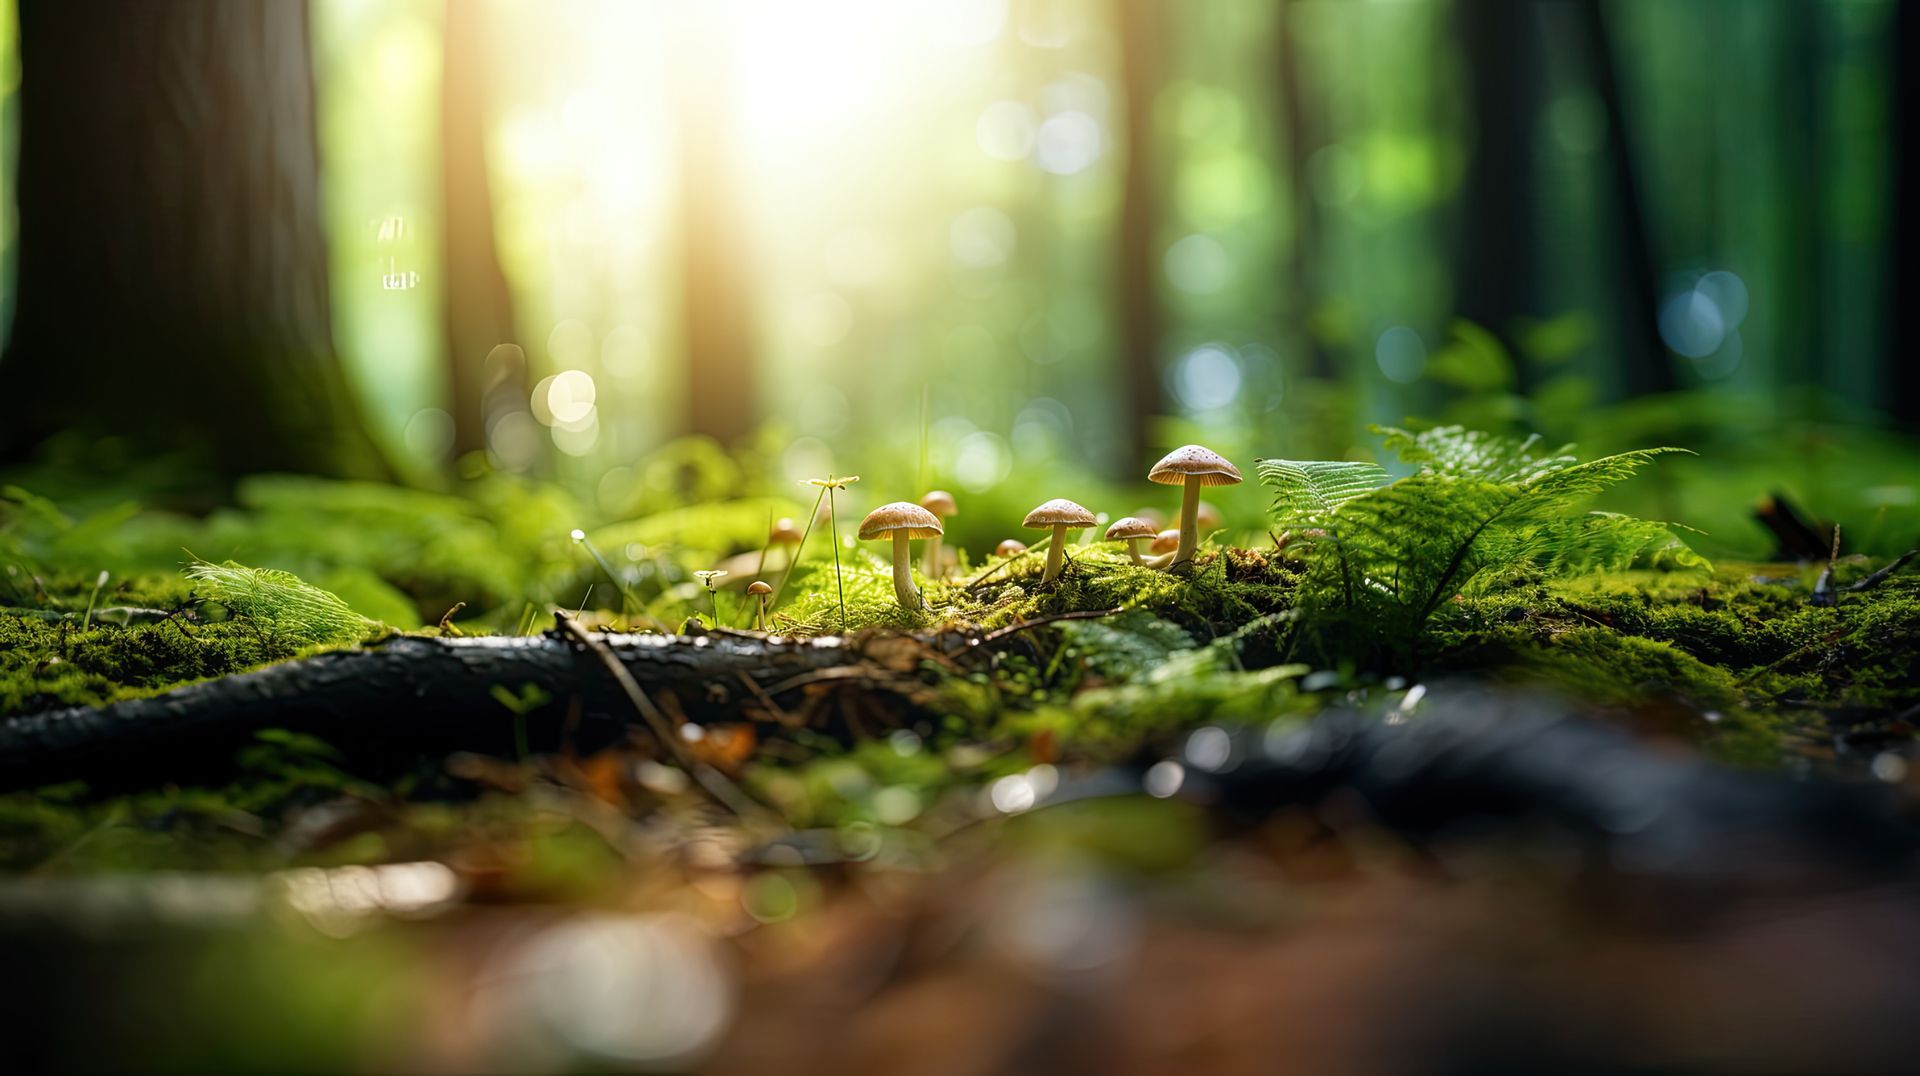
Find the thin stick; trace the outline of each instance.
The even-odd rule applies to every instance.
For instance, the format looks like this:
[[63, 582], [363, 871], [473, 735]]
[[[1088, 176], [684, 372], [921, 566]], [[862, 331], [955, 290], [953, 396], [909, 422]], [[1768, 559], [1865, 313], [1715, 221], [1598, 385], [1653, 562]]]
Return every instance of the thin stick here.
[[1080, 611], [1053, 614], [1035, 618], [995, 630], [981, 637], [980, 642], [985, 645], [1029, 629], [1060, 621], [1101, 619], [1121, 613], [1125, 609], [1116, 607], [1108, 610]]
[[1854, 593], [1869, 589], [1884, 581], [1917, 556], [1920, 556], [1920, 548], [1902, 554], [1890, 563], [1842, 589], [1846, 593]]
[[768, 815], [766, 811], [738, 790], [721, 774], [691, 756], [664, 712], [649, 698], [630, 672], [603, 640], [587, 630], [562, 610], [555, 610], [556, 620], [560, 628], [594, 654], [620, 687], [656, 737], [703, 790], [717, 803], [743, 818]]
[[816, 497], [816, 501], [809, 514], [807, 526], [804, 528], [800, 542], [796, 545], [768, 604], [770, 610], [777, 605], [792, 572], [797, 565], [805, 548], [806, 542], [817, 518], [819, 504], [829, 491], [823, 486]]

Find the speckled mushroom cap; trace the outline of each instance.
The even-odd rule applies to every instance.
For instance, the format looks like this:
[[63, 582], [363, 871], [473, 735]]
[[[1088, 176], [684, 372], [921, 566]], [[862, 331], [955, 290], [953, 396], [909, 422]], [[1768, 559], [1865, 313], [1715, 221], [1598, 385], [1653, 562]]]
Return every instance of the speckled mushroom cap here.
[[944, 533], [940, 520], [924, 508], [909, 502], [892, 502], [876, 508], [862, 520], [858, 533], [860, 540], [873, 540], [905, 529], [909, 538], [930, 538]]
[[925, 494], [919, 502], [920, 506], [942, 519], [957, 514], [957, 506], [953, 497], [949, 492], [942, 490], [932, 490]]
[[1198, 445], [1186, 445], [1172, 451], [1155, 464], [1149, 475], [1150, 481], [1162, 484], [1182, 484], [1189, 478], [1196, 478], [1202, 486], [1232, 485], [1242, 482], [1242, 475], [1232, 463], [1210, 450]]
[[1042, 529], [1063, 526], [1073, 530], [1096, 525], [1096, 519], [1088, 509], [1074, 502], [1064, 499], [1055, 499], [1044, 503], [1029, 512], [1022, 523], [1025, 527]]
[[1153, 537], [1158, 533], [1159, 528], [1149, 521], [1142, 518], [1129, 516], [1114, 521], [1105, 531], [1105, 540], [1113, 541]]
[[1173, 552], [1177, 549], [1180, 533], [1177, 528], [1161, 530], [1149, 547], [1149, 551], [1156, 554]]

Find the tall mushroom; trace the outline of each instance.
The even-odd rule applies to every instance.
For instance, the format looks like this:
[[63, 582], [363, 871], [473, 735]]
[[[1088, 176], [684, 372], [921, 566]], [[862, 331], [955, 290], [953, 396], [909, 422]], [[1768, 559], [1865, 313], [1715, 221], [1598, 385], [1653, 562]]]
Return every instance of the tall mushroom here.
[[1038, 506], [1024, 518], [1023, 527], [1052, 530], [1047, 560], [1042, 582], [1052, 582], [1060, 573], [1064, 558], [1065, 532], [1070, 529], [1081, 529], [1095, 525], [1096, 519], [1089, 510], [1071, 500], [1055, 499]]
[[1143, 518], [1128, 516], [1115, 521], [1107, 528], [1104, 536], [1106, 540], [1124, 542], [1128, 553], [1134, 564], [1141, 565], [1145, 563], [1140, 554], [1139, 543], [1141, 539], [1154, 537], [1158, 530], [1153, 523]]
[[912, 578], [910, 540], [917, 538], [935, 538], [944, 531], [938, 518], [924, 508], [909, 502], [892, 502], [875, 509], [864, 518], [859, 526], [858, 535], [861, 540], [875, 540], [891, 536], [894, 585], [899, 602], [903, 608], [912, 610], [921, 608], [921, 598]]
[[[945, 520], [957, 513], [957, 505], [951, 494], [943, 490], [932, 490], [925, 494], [919, 502], [920, 506], [938, 518], [943, 529]], [[937, 534], [928, 540], [924, 551], [923, 574], [931, 579], [940, 579], [946, 576], [945, 566], [941, 556], [943, 542], [941, 535]]]
[[1179, 525], [1179, 542], [1170, 565], [1191, 561], [1197, 548], [1197, 516], [1200, 487], [1239, 484], [1242, 480], [1241, 474], [1229, 461], [1208, 449], [1197, 445], [1186, 445], [1167, 454], [1151, 469], [1149, 480], [1161, 484], [1179, 484], [1185, 487]]
[[766, 631], [766, 615], [769, 596], [773, 593], [773, 588], [762, 580], [755, 580], [747, 586], [747, 593], [757, 601], [756, 624], [757, 630]]

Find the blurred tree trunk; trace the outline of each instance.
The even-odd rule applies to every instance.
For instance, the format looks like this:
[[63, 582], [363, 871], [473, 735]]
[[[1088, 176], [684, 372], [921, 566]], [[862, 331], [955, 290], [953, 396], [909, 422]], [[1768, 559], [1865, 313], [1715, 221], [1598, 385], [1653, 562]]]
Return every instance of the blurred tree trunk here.
[[489, 425], [507, 413], [529, 410], [529, 384], [524, 351], [517, 345], [510, 289], [498, 260], [485, 137], [490, 115], [486, 4], [461, 0], [446, 0], [443, 25], [444, 55], [442, 94], [442, 206], [446, 284], [444, 294], [449, 389], [456, 430], [452, 450], [455, 457], [486, 449]]
[[383, 478], [388, 467], [361, 424], [331, 340], [327, 257], [322, 227], [307, 4], [303, 2], [211, 3], [198, 0], [23, 0], [18, 11], [23, 79], [20, 104], [18, 313], [0, 375], [4, 455], [18, 458], [46, 435], [65, 430], [122, 437], [138, 453], [202, 449], [222, 476], [269, 469]]
[[1165, 31], [1157, 18], [1162, 6], [1130, 0], [1117, 0], [1125, 106], [1124, 125], [1125, 153], [1116, 286], [1121, 357], [1122, 441], [1121, 473], [1133, 477], [1147, 462], [1149, 422], [1161, 411], [1160, 356], [1164, 326], [1159, 300], [1158, 277], [1163, 260], [1158, 241], [1159, 212], [1151, 113], [1162, 75], [1159, 45]]
[[1910, 349], [1912, 325], [1904, 303], [1920, 293], [1920, 207], [1913, 192], [1920, 191], [1920, 66], [1914, 59], [1920, 55], [1920, 3], [1896, 4], [1887, 41], [1886, 61], [1894, 88], [1887, 143], [1892, 149], [1894, 175], [1889, 186], [1891, 231], [1886, 244], [1891, 263], [1887, 276], [1886, 321], [1882, 333], [1884, 351], [1882, 359], [1887, 396], [1884, 406], [1908, 429], [1920, 433], [1920, 361]]
[[1282, 0], [1277, 15], [1276, 63], [1292, 216], [1290, 302], [1291, 333], [1302, 343], [1306, 357], [1305, 372], [1317, 379], [1330, 379], [1337, 375], [1334, 364], [1313, 322], [1318, 299], [1319, 209], [1312, 187], [1310, 163], [1325, 139], [1310, 121], [1301, 71], [1302, 55], [1295, 21], [1299, 0]]
[[1540, 224], [1537, 208], [1536, 132], [1544, 84], [1541, 68], [1543, 44], [1534, 3], [1463, 3], [1456, 8], [1463, 60], [1469, 75], [1469, 102], [1475, 126], [1463, 191], [1464, 217], [1457, 242], [1458, 258], [1456, 312], [1498, 336], [1512, 360], [1518, 390], [1524, 392], [1528, 386], [1527, 363], [1515, 340], [1516, 321], [1542, 315], [1537, 285], [1540, 268], [1534, 239]]
[[1586, 47], [1589, 76], [1605, 112], [1605, 146], [1610, 174], [1608, 186], [1615, 209], [1613, 223], [1620, 247], [1615, 251], [1620, 308], [1619, 328], [1623, 346], [1621, 378], [1624, 391], [1631, 397], [1674, 389], [1673, 365], [1658, 332], [1658, 279], [1638, 183], [1634, 149], [1627, 130], [1624, 103], [1619, 83], [1617, 56], [1599, 0], [1580, 0], [1572, 6], [1576, 34]]
[[687, 12], [692, 34], [678, 64], [681, 183], [681, 260], [686, 368], [686, 431], [730, 443], [750, 435], [757, 419], [758, 401], [754, 375], [752, 321], [744, 275], [744, 250], [728, 159], [733, 126], [729, 88], [732, 64], [726, 32], [714, 15], [694, 7]]

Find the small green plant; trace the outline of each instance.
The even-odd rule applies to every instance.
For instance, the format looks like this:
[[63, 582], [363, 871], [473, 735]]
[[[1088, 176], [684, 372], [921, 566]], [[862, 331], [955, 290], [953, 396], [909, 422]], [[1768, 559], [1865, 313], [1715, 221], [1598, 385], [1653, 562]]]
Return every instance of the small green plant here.
[[186, 576], [196, 582], [200, 596], [224, 606], [230, 613], [253, 622], [267, 635], [312, 643], [351, 642], [363, 640], [380, 628], [379, 624], [353, 611], [342, 599], [303, 580], [289, 572], [249, 567], [230, 561], [219, 564], [199, 560], [185, 570]]
[[1663, 523], [1579, 508], [1592, 497], [1629, 477], [1656, 457], [1680, 449], [1644, 449], [1581, 462], [1564, 450], [1542, 451], [1538, 438], [1512, 439], [1454, 426], [1414, 433], [1385, 427], [1386, 446], [1418, 470], [1397, 480], [1376, 464], [1345, 461], [1261, 460], [1257, 472], [1275, 495], [1272, 511], [1275, 528], [1304, 550], [1306, 569], [1296, 593], [1295, 647], [1318, 659], [1417, 658], [1420, 639], [1432, 618], [1470, 585], [1487, 588], [1518, 575], [1563, 576], [1626, 568], [1642, 562], [1701, 568], [1706, 564]]

